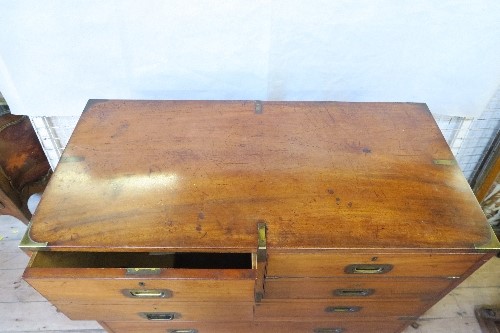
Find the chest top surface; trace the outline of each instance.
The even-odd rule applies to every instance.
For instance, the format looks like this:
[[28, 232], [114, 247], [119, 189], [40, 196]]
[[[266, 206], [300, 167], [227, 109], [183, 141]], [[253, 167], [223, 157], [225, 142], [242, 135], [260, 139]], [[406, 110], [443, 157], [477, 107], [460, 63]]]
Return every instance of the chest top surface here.
[[187, 250], [241, 251], [254, 250], [257, 244], [257, 221], [265, 221], [267, 225], [267, 243], [269, 251], [276, 249], [471, 249], [490, 240], [490, 231], [482, 211], [455, 161], [432, 116], [424, 104], [384, 103], [197, 101], [99, 101], [89, 101], [32, 220], [30, 236], [35, 242], [48, 242], [47, 247], [58, 250], [135, 251]]

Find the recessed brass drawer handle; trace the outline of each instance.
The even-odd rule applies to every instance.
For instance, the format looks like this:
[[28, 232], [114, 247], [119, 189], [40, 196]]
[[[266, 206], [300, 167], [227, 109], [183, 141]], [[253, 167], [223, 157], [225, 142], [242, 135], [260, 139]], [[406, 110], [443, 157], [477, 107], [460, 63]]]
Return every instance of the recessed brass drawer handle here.
[[387, 273], [392, 270], [393, 266], [389, 264], [352, 264], [345, 267], [345, 273], [352, 274], [382, 274]]
[[198, 333], [198, 330], [196, 329], [169, 329], [168, 328], [167, 333]]
[[338, 313], [343, 312], [341, 313], [348, 312], [358, 312], [362, 309], [361, 308], [360, 306], [329, 306], [325, 308], [325, 312], [331, 312]]
[[333, 295], [337, 296], [346, 297], [364, 297], [369, 296], [373, 294], [375, 290], [373, 289], [337, 289], [333, 291]]
[[180, 318], [180, 315], [176, 313], [170, 312], [154, 312], [152, 313], [139, 313], [140, 316], [148, 320], [153, 321], [172, 321], [172, 320]]
[[344, 332], [344, 329], [342, 328], [317, 328], [313, 330], [313, 333], [340, 333]]
[[162, 289], [151, 289], [147, 290], [143, 289], [126, 289], [122, 291], [125, 296], [133, 298], [169, 298], [173, 295], [172, 291], [166, 289], [160, 290]]

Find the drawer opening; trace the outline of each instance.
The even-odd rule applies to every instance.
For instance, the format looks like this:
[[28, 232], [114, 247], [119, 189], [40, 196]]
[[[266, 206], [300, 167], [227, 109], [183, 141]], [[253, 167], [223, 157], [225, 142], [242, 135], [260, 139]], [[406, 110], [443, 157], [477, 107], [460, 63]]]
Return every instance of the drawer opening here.
[[203, 252], [175, 253], [127, 252], [100, 252], [96, 253], [84, 252], [47, 252], [39, 251], [33, 259], [32, 257], [31, 267], [42, 268], [52, 268], [56, 267], [61, 268], [166, 268], [189, 269], [253, 269], [252, 260], [253, 257], [251, 253], [207, 253]]

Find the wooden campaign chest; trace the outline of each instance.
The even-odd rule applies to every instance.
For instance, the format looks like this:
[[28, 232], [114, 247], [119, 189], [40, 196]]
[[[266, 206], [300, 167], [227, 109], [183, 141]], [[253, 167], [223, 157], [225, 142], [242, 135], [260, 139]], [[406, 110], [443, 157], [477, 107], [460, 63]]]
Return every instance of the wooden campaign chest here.
[[116, 101], [94, 100], [88, 103], [32, 220], [20, 247], [34, 252], [23, 278], [72, 320], [98, 320], [109, 332], [192, 333], [229, 332], [309, 333], [400, 332], [493, 255], [500, 246], [425, 104], [379, 103], [212, 101]]

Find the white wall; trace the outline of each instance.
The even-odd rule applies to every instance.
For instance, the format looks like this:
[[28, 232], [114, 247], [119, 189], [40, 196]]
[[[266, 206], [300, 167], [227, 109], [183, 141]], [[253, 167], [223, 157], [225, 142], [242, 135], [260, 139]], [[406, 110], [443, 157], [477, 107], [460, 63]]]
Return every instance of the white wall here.
[[437, 114], [478, 116], [500, 84], [500, 1], [496, 0], [346, 1], [245, 1], [52, 1], [0, 0], [0, 88], [14, 113], [33, 115], [79, 115], [89, 98], [172, 99], [342, 100], [347, 101], [401, 101], [424, 102]]

